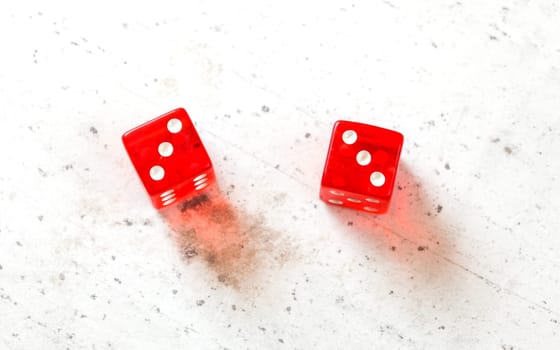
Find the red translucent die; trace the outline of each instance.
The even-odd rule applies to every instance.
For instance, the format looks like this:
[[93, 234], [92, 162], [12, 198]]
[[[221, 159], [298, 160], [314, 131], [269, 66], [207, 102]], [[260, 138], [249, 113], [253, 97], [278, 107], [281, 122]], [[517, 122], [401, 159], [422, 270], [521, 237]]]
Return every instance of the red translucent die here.
[[194, 195], [206, 188], [215, 178], [211, 161], [189, 116], [183, 108], [178, 108], [139, 126], [125, 133], [122, 138], [125, 149], [148, 193], [154, 206], [159, 209], [189, 196]]
[[383, 213], [387, 211], [393, 191], [400, 155], [403, 143], [403, 135], [398, 132], [370, 125], [347, 121], [337, 121], [334, 126], [321, 184], [320, 199], [328, 203], [372, 213]]

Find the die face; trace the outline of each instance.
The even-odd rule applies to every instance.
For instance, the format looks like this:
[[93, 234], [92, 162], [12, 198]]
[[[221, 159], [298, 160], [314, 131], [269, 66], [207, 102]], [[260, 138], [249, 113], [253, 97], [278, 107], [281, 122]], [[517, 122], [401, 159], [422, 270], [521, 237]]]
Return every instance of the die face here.
[[122, 137], [124, 146], [146, 190], [150, 196], [154, 205], [159, 208], [169, 204], [193, 191], [202, 189], [204, 184], [214, 179], [211, 161], [190, 118], [184, 109], [179, 108], [154, 119], [127, 132]]
[[344, 192], [338, 189], [327, 187], [321, 187], [320, 194], [320, 199], [332, 205], [341, 206], [370, 213], [382, 214], [387, 211], [389, 204], [389, 200], [370, 197], [362, 194], [349, 192]]
[[364, 211], [380, 213], [386, 211], [392, 194], [404, 137], [398, 132], [366, 124], [346, 121], [337, 121], [334, 126], [321, 184], [321, 199], [331, 204], [341, 205]]
[[163, 192], [154, 194], [150, 196], [152, 203], [155, 208], [160, 209], [177, 202], [179, 200], [187, 199], [190, 196], [195, 196], [199, 194], [197, 192], [205, 190], [210, 185], [215, 182], [215, 175], [212, 168], [208, 168], [200, 173], [198, 176], [186, 180], [178, 184], [170, 186], [170, 188]]

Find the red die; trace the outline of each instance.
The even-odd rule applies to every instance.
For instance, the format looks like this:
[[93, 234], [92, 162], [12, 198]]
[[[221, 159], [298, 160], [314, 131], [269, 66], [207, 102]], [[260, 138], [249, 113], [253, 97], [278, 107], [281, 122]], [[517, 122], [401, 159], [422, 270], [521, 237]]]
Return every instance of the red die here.
[[387, 211], [394, 185], [404, 136], [398, 132], [370, 125], [347, 121], [337, 121], [334, 126], [321, 184], [320, 197], [324, 202], [373, 213], [383, 213]]
[[215, 180], [212, 164], [195, 128], [186, 111], [182, 108], [178, 108], [139, 126], [125, 133], [122, 137], [123, 143], [129, 156], [155, 207], [160, 209], [205, 188]]

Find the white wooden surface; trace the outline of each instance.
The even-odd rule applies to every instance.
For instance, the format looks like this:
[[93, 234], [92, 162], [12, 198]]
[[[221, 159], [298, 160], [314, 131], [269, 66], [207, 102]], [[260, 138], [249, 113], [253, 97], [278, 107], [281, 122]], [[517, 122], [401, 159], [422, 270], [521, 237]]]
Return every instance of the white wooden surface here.
[[[88, 2], [3, 2], [0, 6], [0, 160], [0, 349], [547, 349], [560, 348], [560, 5], [555, 0], [451, 1], [380, 0], [345, 2], [264, 1]], [[120, 134], [132, 127], [180, 105], [189, 111], [214, 162], [222, 195], [178, 217], [165, 217], [153, 210], [121, 145]], [[399, 130], [406, 137], [395, 197], [389, 215], [376, 217], [327, 206], [318, 200], [318, 188], [332, 122], [345, 118]]]

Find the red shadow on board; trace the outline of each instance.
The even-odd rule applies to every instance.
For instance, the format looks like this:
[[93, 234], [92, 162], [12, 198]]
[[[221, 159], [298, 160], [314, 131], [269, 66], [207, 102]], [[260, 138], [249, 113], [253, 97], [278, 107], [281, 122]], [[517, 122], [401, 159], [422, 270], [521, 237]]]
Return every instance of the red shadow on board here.
[[412, 174], [406, 165], [401, 163], [398, 170], [397, 179], [390, 208], [386, 214], [374, 215], [336, 207], [330, 209], [334, 216], [347, 225], [353, 234], [377, 247], [383, 247], [384, 251], [377, 251], [376, 254], [403, 262], [409, 261], [417, 254], [425, 254], [430, 257], [421, 259], [428, 272], [437, 272], [442, 269], [441, 259], [450, 259], [453, 252], [447, 229], [449, 225], [445, 221], [443, 204], [435, 202], [425, 191], [420, 180]]
[[204, 193], [181, 202], [162, 211], [161, 215], [165, 218], [170, 228], [170, 234], [177, 246], [185, 262], [202, 261], [215, 273], [218, 281], [223, 284], [238, 289], [250, 288], [255, 285], [256, 279], [262, 266], [281, 265], [288, 261], [293, 253], [290, 245], [282, 239], [282, 235], [266, 225], [263, 217], [248, 214], [241, 210], [236, 209], [219, 189], [217, 185], [213, 183]]

